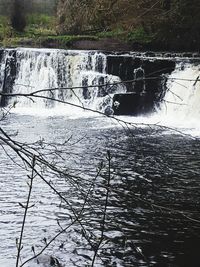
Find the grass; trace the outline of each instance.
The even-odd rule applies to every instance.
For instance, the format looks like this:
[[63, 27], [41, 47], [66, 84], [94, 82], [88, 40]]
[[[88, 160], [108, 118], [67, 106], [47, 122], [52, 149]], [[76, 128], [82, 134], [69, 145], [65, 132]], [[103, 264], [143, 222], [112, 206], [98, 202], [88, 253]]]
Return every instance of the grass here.
[[149, 34], [141, 27], [138, 27], [131, 31], [127, 31], [122, 29], [115, 29], [111, 31], [97, 33], [99, 34], [96, 35], [100, 38], [114, 38], [122, 40], [126, 42], [137, 42], [143, 44], [151, 43], [153, 40], [153, 35]]
[[113, 30], [108, 31], [104, 31], [104, 32], [97, 33], [97, 36], [100, 38], [123, 38], [126, 33], [123, 29], [118, 28]]
[[55, 18], [54, 16], [49, 16], [45, 14], [31, 14], [27, 16], [27, 26], [25, 29], [25, 33], [29, 35], [30, 36], [38, 35], [41, 36], [56, 35], [55, 26], [56, 23]]
[[153, 35], [147, 33], [143, 28], [144, 27], [140, 27], [136, 28], [136, 29], [132, 31], [127, 34], [127, 40], [132, 42], [135, 41], [133, 42], [145, 43], [143, 44], [149, 43], [153, 41]]
[[75, 41], [82, 40], [96, 40], [99, 38], [95, 36], [79, 35], [74, 36], [70, 35], [64, 35], [62, 36], [38, 36], [34, 38], [30, 37], [24, 37], [26, 36], [21, 37], [17, 37], [5, 38], [0, 43], [2, 46], [7, 47], [15, 47], [19, 46], [34, 47], [39, 47], [66, 48], [70, 48], [72, 43]]
[[1, 44], [7, 44], [14, 45], [20, 41], [37, 37], [42, 36], [56, 35], [55, 26], [55, 17], [42, 14], [31, 14], [27, 16], [27, 25], [24, 31], [25, 32], [18, 32], [13, 29], [10, 24], [9, 18], [5, 16], [0, 16], [0, 38]]
[[55, 22], [55, 18], [52, 16], [51, 16], [44, 14], [31, 14], [27, 16], [27, 24], [32, 25], [38, 25], [43, 26], [48, 28], [53, 26]]

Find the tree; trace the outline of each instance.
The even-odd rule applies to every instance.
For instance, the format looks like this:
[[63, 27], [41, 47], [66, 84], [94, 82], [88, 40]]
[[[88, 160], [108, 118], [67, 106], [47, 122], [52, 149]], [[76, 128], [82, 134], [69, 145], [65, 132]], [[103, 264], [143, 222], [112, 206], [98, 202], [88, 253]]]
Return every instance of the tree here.
[[199, 20], [200, 6], [200, 2], [197, 0], [188, 1], [190, 0], [141, 0], [137, 1], [125, 0], [111, 0], [107, 1], [103, 0], [86, 0], [82, 1], [60, 0], [57, 7], [58, 15], [58, 32], [67, 33], [79, 34], [85, 31], [104, 31], [121, 29], [129, 33], [138, 29], [141, 28], [147, 33], [154, 37], [153, 40], [158, 46], [162, 46], [166, 49], [186, 49], [190, 50], [198, 49], [200, 44], [200, 24]]
[[[113, 25], [115, 25], [127, 16], [127, 11], [130, 11], [130, 7], [132, 7], [135, 5], [129, 0], [123, 0], [125, 1], [117, 0], [108, 0], [110, 1], [102, 0], [88, 0], [80, 1], [60, 0], [58, 4], [57, 10], [58, 18], [58, 32], [80, 33], [87, 30], [106, 30], [111, 29]], [[133, 13], [133, 10], [130, 12]]]
[[14, 0], [12, 7], [11, 18], [11, 24], [12, 26], [16, 31], [23, 32], [26, 26], [25, 8], [25, 4], [24, 0]]

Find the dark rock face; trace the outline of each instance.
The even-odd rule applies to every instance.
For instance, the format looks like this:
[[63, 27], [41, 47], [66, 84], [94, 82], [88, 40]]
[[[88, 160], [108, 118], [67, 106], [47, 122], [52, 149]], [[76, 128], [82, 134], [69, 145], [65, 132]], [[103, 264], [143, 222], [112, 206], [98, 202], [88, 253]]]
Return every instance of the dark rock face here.
[[[127, 90], [127, 95], [118, 94], [114, 96], [113, 103], [113, 109], [115, 114], [119, 114], [128, 115], [128, 114], [137, 115], [146, 113], [154, 111], [155, 106], [162, 98], [165, 92], [166, 84], [166, 80], [163, 75], [170, 74], [175, 68], [175, 62], [171, 60], [161, 59], [151, 59], [144, 57], [138, 57], [123, 55], [125, 56], [111, 56], [113, 55], [107, 57], [107, 73], [114, 75], [119, 76], [126, 86]], [[119, 102], [118, 106], [114, 105], [115, 101]]]
[[[4, 75], [3, 79], [1, 82], [2, 93], [8, 93], [6, 94], [12, 93], [12, 90], [16, 75], [16, 69], [17, 71], [16, 62], [16, 52], [14, 49], [12, 52], [12, 49], [9, 53], [9, 57], [7, 57], [5, 64]], [[8, 103], [8, 97], [4, 96], [2, 96], [0, 100], [0, 105], [1, 107], [5, 107]]]
[[145, 102], [145, 96], [141, 96], [135, 93], [127, 93], [123, 94], [115, 94], [113, 98], [113, 106], [114, 114], [117, 115], [131, 115], [135, 116], [142, 113], [146, 113], [146, 110], [148, 110], [148, 104], [147, 106]]

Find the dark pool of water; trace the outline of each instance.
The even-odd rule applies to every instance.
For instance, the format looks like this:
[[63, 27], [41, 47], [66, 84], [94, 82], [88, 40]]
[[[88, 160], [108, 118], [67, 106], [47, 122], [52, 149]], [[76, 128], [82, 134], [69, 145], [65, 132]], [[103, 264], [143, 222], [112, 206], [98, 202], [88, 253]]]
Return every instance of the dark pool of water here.
[[[65, 145], [59, 145], [63, 152], [63, 159], [57, 159], [58, 166], [65, 166], [71, 174], [81, 177], [76, 182], [86, 193], [90, 187], [90, 183], [95, 177], [98, 168], [103, 161], [102, 171], [96, 179], [88, 197], [88, 201], [83, 216], [82, 223], [86, 232], [78, 225], [74, 226], [69, 232], [62, 236], [62, 240], [55, 244], [53, 249], [65, 266], [65, 256], [68, 252], [71, 264], [66, 266], [90, 266], [93, 255], [93, 251], [85, 238], [86, 236], [94, 246], [98, 243], [102, 228], [103, 211], [105, 207], [106, 191], [109, 174], [107, 151], [111, 154], [110, 169], [110, 180], [108, 202], [105, 220], [104, 238], [99, 253], [101, 259], [97, 258], [97, 266], [125, 266], [192, 267], [200, 266], [199, 250], [200, 246], [200, 215], [199, 211], [200, 197], [200, 141], [170, 133], [166, 133], [162, 131], [155, 132], [150, 128], [136, 129], [125, 129], [105, 119], [99, 118], [72, 119], [60, 117], [42, 118], [27, 116], [12, 115], [8, 120], [3, 122], [4, 128], [11, 132], [18, 128], [17, 140], [30, 142], [44, 138], [46, 142], [62, 142], [67, 139], [71, 140]], [[57, 181], [56, 186], [70, 202], [76, 210], [80, 209], [84, 197], [82, 191], [69, 184], [63, 189], [67, 182], [61, 179]], [[65, 214], [69, 208], [63, 203], [60, 211], [57, 203], [55, 208], [51, 204], [51, 209], [54, 213], [52, 220], [58, 219], [62, 222], [70, 219]], [[3, 159], [1, 167], [6, 169], [5, 156], [1, 152]], [[42, 198], [51, 199], [49, 192]], [[10, 171], [5, 173], [6, 177], [12, 173], [12, 167]], [[7, 229], [6, 233], [7, 237], [12, 238]], [[14, 178], [11, 184], [17, 186]], [[48, 154], [47, 158], [52, 159], [53, 156]], [[6, 206], [5, 211], [12, 208]], [[43, 223], [48, 225], [48, 219]], [[48, 209], [43, 211], [48, 214]], [[33, 238], [38, 238], [36, 233]], [[5, 191], [2, 186], [1, 191]], [[1, 199], [2, 204], [5, 199]], [[55, 229], [59, 227], [55, 224]]]

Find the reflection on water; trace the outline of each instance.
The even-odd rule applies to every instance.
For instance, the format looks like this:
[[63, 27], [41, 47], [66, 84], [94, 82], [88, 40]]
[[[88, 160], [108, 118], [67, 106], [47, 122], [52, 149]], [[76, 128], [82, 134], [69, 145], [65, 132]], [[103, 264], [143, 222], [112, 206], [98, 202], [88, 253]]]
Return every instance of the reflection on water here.
[[[78, 212], [84, 202], [83, 193], [77, 186], [81, 186], [85, 193], [90, 188], [88, 200], [85, 204], [82, 223], [86, 232], [77, 224], [72, 227], [55, 242], [46, 253], [50, 253], [57, 257], [65, 266], [90, 266], [93, 252], [85, 237], [89, 239], [93, 246], [98, 243], [102, 226], [102, 221], [106, 195], [106, 183], [108, 179], [108, 169], [107, 150], [111, 152], [111, 179], [105, 227], [104, 239], [95, 266], [150, 266], [195, 267], [199, 266], [200, 224], [196, 220], [200, 220], [199, 208], [200, 196], [199, 190], [200, 156], [200, 141], [172, 134], [162, 134], [162, 132], [154, 132], [150, 129], [137, 129], [127, 130], [113, 124], [102, 118], [72, 119], [60, 117], [45, 118], [17, 115], [12, 115], [8, 120], [3, 122], [4, 128], [10, 132], [14, 129], [18, 129], [17, 139], [24, 142], [32, 142], [44, 138], [46, 142], [63, 142], [69, 139], [68, 143], [60, 145], [59, 149], [62, 150], [62, 158], [55, 159], [59, 167], [64, 164], [66, 168], [75, 175], [81, 177], [75, 188], [62, 177], [56, 178], [50, 173], [49, 178], [59, 191], [63, 193]], [[26, 179], [27, 171], [21, 169], [17, 166], [1, 151], [0, 210], [0, 234], [1, 238], [0, 247], [0, 266], [13, 266], [16, 253], [15, 238], [19, 236], [20, 227], [23, 212], [17, 202], [24, 203], [27, 193]], [[60, 203], [59, 199], [49, 189], [46, 185], [36, 178], [31, 200], [35, 205], [29, 212], [24, 240], [23, 256], [30, 256], [32, 244], [38, 249], [44, 245], [44, 237], [49, 241], [60, 228], [59, 224], [64, 227], [70, 219], [71, 212], [64, 203]], [[103, 167], [99, 176], [95, 179], [97, 170], [103, 161]], [[52, 155], [47, 153], [46, 157], [53, 161]], [[8, 153], [15, 159], [13, 152]], [[90, 186], [94, 178], [94, 185]], [[182, 215], [179, 211], [184, 211]]]

